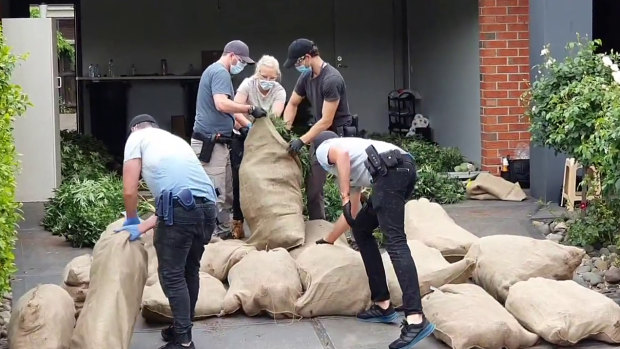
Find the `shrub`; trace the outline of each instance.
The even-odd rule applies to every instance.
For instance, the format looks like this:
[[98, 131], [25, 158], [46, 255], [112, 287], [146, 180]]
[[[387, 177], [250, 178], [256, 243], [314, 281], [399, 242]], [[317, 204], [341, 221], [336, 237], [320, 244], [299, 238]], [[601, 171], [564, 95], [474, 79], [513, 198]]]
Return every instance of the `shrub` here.
[[465, 199], [466, 192], [465, 187], [460, 180], [446, 176], [447, 175], [433, 171], [431, 167], [427, 165], [419, 169], [417, 173], [418, 176], [414, 193], [414, 198], [426, 198], [441, 204], [451, 204], [459, 202]]
[[[108, 174], [95, 179], [86, 179], [74, 177], [66, 181], [55, 191], [55, 196], [45, 206], [45, 215], [42, 225], [54, 234], [63, 236], [75, 247], [94, 246], [100, 235], [110, 223], [119, 218], [124, 210], [123, 189], [122, 179], [116, 175]], [[139, 213], [144, 214], [151, 209], [146, 201], [140, 200]]]
[[79, 134], [75, 131], [67, 131], [63, 130], [61, 133], [61, 170], [63, 181], [76, 177], [84, 179], [96, 179], [109, 173], [109, 169], [113, 168], [113, 159], [102, 142], [91, 136]]
[[19, 212], [20, 204], [15, 201], [16, 174], [19, 168], [13, 135], [13, 123], [15, 118], [23, 114], [29, 105], [28, 99], [22, 92], [20, 87], [11, 83], [11, 76], [17, 63], [23, 57], [18, 57], [12, 54], [6, 45], [0, 26], [0, 295], [10, 289], [10, 277], [16, 271], [13, 252], [17, 234], [16, 230], [18, 221], [22, 218]]
[[599, 245], [606, 246], [619, 243], [618, 233], [620, 229], [620, 218], [617, 214], [619, 204], [616, 200], [613, 204], [604, 202], [599, 199], [589, 202], [585, 210], [584, 215], [568, 226], [568, 241], [572, 244], [579, 246], [593, 245]]

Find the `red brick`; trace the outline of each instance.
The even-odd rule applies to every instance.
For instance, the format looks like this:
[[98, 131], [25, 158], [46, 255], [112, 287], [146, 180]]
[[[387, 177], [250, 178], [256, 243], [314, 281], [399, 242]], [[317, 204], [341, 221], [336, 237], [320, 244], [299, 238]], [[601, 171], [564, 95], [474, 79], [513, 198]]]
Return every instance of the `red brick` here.
[[481, 82], [481, 87], [480, 85], [481, 90], [485, 91], [486, 90], [496, 90], [497, 88], [497, 83], [495, 82]]
[[513, 7], [508, 7], [508, 13], [511, 14], [529, 14], [529, 8], [527, 7], [522, 7], [517, 6]]
[[496, 1], [494, 0], [479, 0], [479, 7], [485, 7], [494, 6], [496, 5]]
[[518, 90], [519, 88], [519, 83], [517, 82], [499, 82], [498, 85], [498, 89], [503, 90]]
[[521, 23], [513, 24], [515, 23], [511, 24], [507, 24], [507, 31], [516, 32], [529, 32], [529, 26], [530, 25]]
[[498, 122], [498, 117], [494, 115], [482, 115], [481, 118], [481, 123], [485, 125], [490, 125], [497, 124]]
[[531, 136], [529, 132], [522, 132], [518, 133], [520, 134], [520, 140], [530, 140]]
[[483, 57], [496, 57], [497, 55], [497, 50], [495, 49], [482, 48], [484, 49], [480, 49], [480, 56]]
[[512, 40], [508, 41], [508, 47], [511, 48], [529, 48], [529, 40]]
[[519, 54], [519, 50], [517, 49], [498, 49], [497, 52], [497, 56], [508, 57], [518, 56]]
[[519, 100], [517, 99], [512, 99], [509, 98], [505, 99], [499, 99], [498, 102], [498, 106], [506, 106], [510, 107], [519, 106]]
[[507, 147], [511, 149], [515, 149], [517, 148], [521, 145], [525, 143], [527, 145], [528, 142], [523, 140], [513, 140], [509, 141], [509, 147]]
[[[494, 166], [482, 165], [482, 170], [485, 171], [486, 171], [493, 175], [498, 176], [500, 172], [498, 166]], [[484, 159], [483, 162], [484, 164]]]
[[507, 124], [483, 124], [482, 127], [482, 131], [485, 132], [505, 132], [509, 131], [509, 125]]
[[[497, 141], [498, 139], [498, 134], [496, 133], [484, 133], [484, 131], [481, 135], [482, 142], [483, 141]], [[517, 135], [518, 137], [518, 134]]]
[[483, 149], [505, 149], [509, 147], [509, 142], [507, 141], [482, 141], [482, 145]]
[[509, 124], [509, 130], [514, 132], [519, 131], [528, 131], [530, 126], [528, 123], [518, 123], [514, 124]]
[[529, 65], [529, 57], [512, 57], [508, 58], [508, 64], [513, 65], [518, 65], [520, 64]]
[[[501, 108], [497, 107], [499, 108], [484, 108], [484, 114], [487, 115], [500, 115], [505, 116], [503, 115], [508, 115], [509, 108]], [[499, 123], [506, 123], [501, 121], [501, 116], [499, 120]]]
[[507, 74], [483, 74], [482, 77], [484, 82], [503, 82], [508, 80], [508, 78]]
[[519, 85], [519, 89], [524, 90], [528, 89], [530, 86], [529, 80], [528, 82], [520, 82]]
[[518, 0], [518, 6], [524, 7], [528, 7], [529, 9], [529, 0]]
[[496, 36], [498, 40], [514, 40], [518, 39], [518, 33], [516, 32], [498, 32]]
[[528, 74], [510, 74], [509, 79], [509, 81], [529, 81], [530, 79], [530, 75]]
[[519, 72], [522, 73], [529, 73], [531, 72], [531, 68], [527, 65], [522, 65], [518, 66], [519, 68]]
[[516, 0], [497, 0], [496, 3], [497, 6], [518, 6], [518, 1]]
[[518, 140], [520, 139], [519, 134], [519, 132], [505, 132], [501, 133], [498, 133], [497, 136], [497, 140]]
[[481, 60], [481, 64], [484, 65], [506, 65], [508, 60], [506, 57], [482, 57]]
[[530, 53], [530, 49], [528, 48], [520, 48], [518, 49], [519, 53], [518, 56], [528, 56], [529, 58]]
[[509, 114], [516, 115], [521, 115], [525, 113], [525, 108], [523, 107], [511, 107], [509, 110]]
[[497, 149], [482, 149], [482, 157], [488, 158], [492, 158], [499, 157], [499, 153]]
[[508, 98], [514, 98], [518, 99], [522, 97], [523, 91], [516, 90], [514, 91], [508, 91]]
[[481, 66], [480, 69], [480, 73], [485, 74], [492, 74], [497, 73], [498, 67], [496, 66]]
[[529, 39], [530, 37], [530, 36], [529, 32], [519, 32], [518, 35], [518, 39]]
[[495, 40], [491, 41], [483, 41], [483, 44], [485, 48], [506, 48], [507, 46], [507, 42], [504, 40]]
[[506, 7], [480, 7], [480, 11], [481, 15], [506, 15], [508, 10]]
[[519, 18], [518, 16], [514, 15], [509, 15], [501, 16], [503, 15], [499, 15], [495, 17], [495, 22], [498, 23], [517, 23]]
[[492, 99], [486, 98], [481, 100], [481, 106], [486, 107], [496, 107], [498, 102], [497, 101], [499, 100], [495, 99]]
[[496, 23], [492, 24], [484, 24], [480, 25], [480, 31], [481, 33], [485, 33], [492, 32], [492, 33], [506, 31], [507, 29], [507, 24], [501, 24]]
[[480, 16], [479, 19], [479, 23], [482, 24], [488, 24], [497, 23], [496, 18], [496, 16]]
[[482, 93], [482, 98], [507, 98], [508, 96], [508, 92], [506, 91], [499, 91], [493, 90], [489, 91], [483, 90]]
[[513, 66], [498, 66], [497, 68], [497, 72], [500, 73], [519, 73], [519, 67], [517, 66], [511, 65]]
[[506, 115], [509, 113], [507, 113], [500, 116], [498, 118], [498, 123], [501, 124], [511, 124], [520, 123], [520, 119], [519, 116], [515, 115]]
[[518, 19], [517, 22], [520, 23], [525, 24], [529, 23], [529, 15], [518, 15]]

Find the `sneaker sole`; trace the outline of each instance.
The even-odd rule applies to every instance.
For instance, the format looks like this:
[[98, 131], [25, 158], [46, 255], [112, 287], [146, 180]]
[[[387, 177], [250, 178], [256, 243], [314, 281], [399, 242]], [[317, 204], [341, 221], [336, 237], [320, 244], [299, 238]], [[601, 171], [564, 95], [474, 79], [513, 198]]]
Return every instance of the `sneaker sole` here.
[[429, 326], [428, 326], [421, 331], [413, 340], [413, 341], [408, 344], [400, 349], [410, 349], [414, 347], [414, 345], [418, 343], [425, 338], [429, 336], [434, 332], [435, 328], [436, 328], [434, 324], [429, 324]]
[[359, 321], [371, 323], [379, 323], [392, 324], [396, 323], [399, 318], [399, 315], [395, 312], [390, 315], [381, 317], [376, 317], [365, 319], [358, 318]]

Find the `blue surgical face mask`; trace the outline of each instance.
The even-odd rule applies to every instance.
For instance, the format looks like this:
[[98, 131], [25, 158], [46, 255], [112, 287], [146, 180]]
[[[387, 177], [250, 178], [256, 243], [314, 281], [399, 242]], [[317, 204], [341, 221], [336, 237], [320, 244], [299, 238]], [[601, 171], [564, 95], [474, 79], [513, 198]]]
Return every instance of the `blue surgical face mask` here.
[[264, 80], [259, 80], [259, 82], [260, 86], [263, 90], [268, 91], [273, 87], [275, 83], [274, 81]]
[[235, 75], [241, 72], [245, 68], [246, 64], [240, 60], [238, 60], [237, 64], [231, 66], [230, 71], [231, 74]]
[[307, 67], [303, 65], [300, 65], [295, 67], [297, 71], [303, 74], [304, 73], [309, 72], [313, 69], [311, 67]]

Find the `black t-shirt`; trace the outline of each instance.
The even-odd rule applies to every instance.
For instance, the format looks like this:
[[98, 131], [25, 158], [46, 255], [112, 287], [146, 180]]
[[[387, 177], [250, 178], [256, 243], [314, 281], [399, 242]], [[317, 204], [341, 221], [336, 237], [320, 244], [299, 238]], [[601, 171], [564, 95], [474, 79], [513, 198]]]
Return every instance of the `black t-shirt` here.
[[302, 97], [306, 97], [309, 101], [313, 110], [315, 122], [319, 120], [322, 116], [323, 102], [339, 100], [339, 102], [331, 129], [334, 131], [335, 127], [351, 124], [352, 120], [348, 104], [346, 92], [346, 86], [343, 78], [339, 71], [330, 65], [325, 63], [318, 76], [312, 79], [312, 71], [300, 75], [295, 87], [295, 92]]

